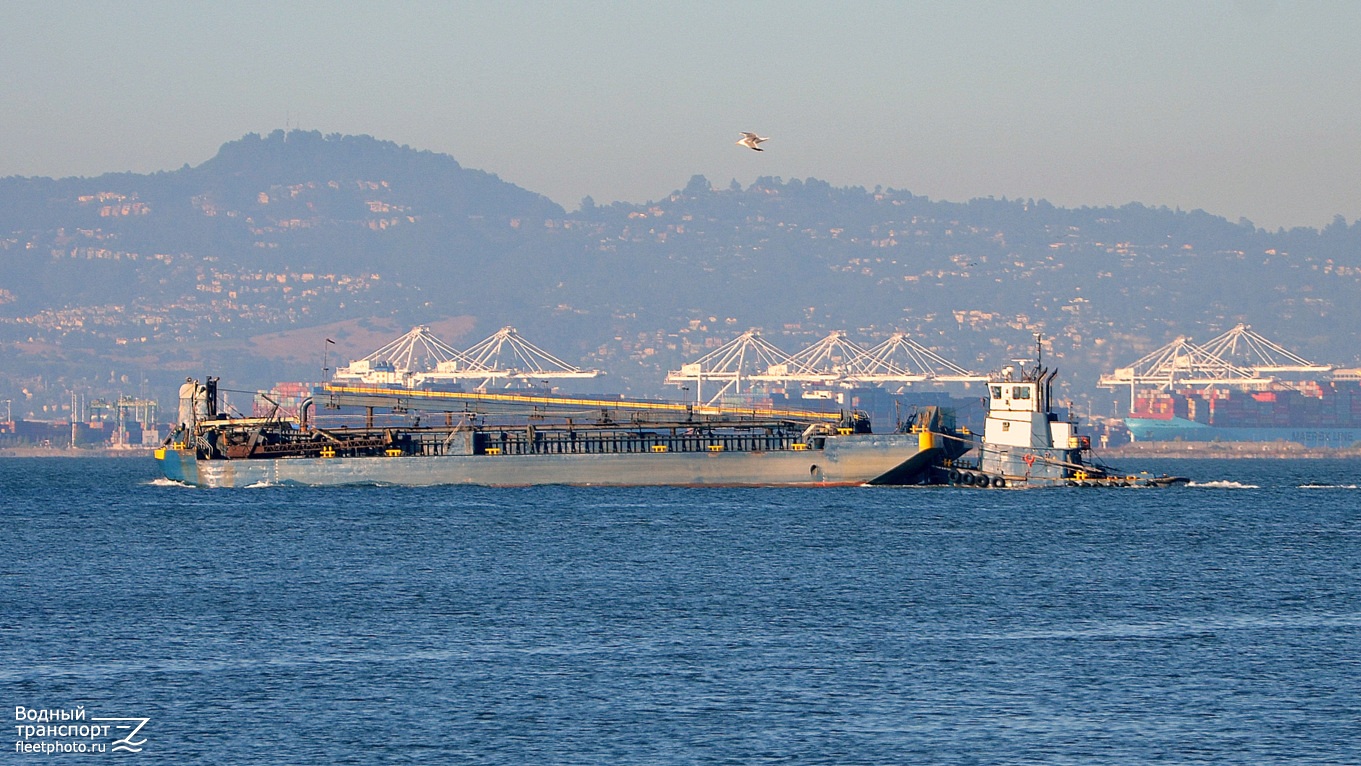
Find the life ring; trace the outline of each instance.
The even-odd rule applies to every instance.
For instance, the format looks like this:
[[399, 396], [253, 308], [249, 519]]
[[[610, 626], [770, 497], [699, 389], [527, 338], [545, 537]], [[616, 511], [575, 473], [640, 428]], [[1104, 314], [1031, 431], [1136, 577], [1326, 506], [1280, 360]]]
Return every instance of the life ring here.
[[1028, 467], [1032, 467], [1036, 459], [1034, 454], [1027, 453], [1024, 457], [1024, 461]]

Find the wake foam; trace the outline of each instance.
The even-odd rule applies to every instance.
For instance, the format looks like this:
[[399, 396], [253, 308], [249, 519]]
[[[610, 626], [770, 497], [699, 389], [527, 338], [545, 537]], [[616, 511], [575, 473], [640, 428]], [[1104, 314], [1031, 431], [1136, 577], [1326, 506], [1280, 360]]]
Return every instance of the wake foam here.
[[146, 483], [149, 486], [172, 487], [191, 487], [192, 485], [182, 482], [161, 477], [152, 480]]
[[1353, 484], [1334, 484], [1312, 483], [1298, 485], [1298, 489], [1343, 489], [1352, 490], [1361, 489], [1361, 485]]
[[1217, 481], [1199, 482], [1194, 481], [1187, 483], [1187, 487], [1213, 488], [1224, 489], [1257, 489], [1261, 486], [1253, 484], [1246, 484], [1234, 481], [1222, 480]]

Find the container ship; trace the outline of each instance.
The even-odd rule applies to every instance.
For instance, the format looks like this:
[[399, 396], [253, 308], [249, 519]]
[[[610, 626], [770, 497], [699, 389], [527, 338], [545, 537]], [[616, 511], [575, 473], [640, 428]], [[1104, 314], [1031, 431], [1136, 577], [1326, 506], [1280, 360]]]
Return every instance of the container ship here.
[[1311, 448], [1347, 448], [1361, 441], [1361, 385], [1356, 381], [1333, 380], [1307, 382], [1265, 391], [1238, 390], [1215, 387], [1174, 391], [1143, 391], [1136, 394], [1133, 407], [1125, 422], [1134, 441], [1290, 441]]
[[1247, 324], [1240, 324], [1201, 346], [1194, 343], [1182, 336], [1131, 364], [1101, 377], [1098, 386], [1115, 389], [1129, 386], [1130, 396], [1126, 425], [1134, 441], [1291, 441], [1310, 448], [1346, 448], [1361, 441], [1361, 371], [1312, 362], [1253, 331]]

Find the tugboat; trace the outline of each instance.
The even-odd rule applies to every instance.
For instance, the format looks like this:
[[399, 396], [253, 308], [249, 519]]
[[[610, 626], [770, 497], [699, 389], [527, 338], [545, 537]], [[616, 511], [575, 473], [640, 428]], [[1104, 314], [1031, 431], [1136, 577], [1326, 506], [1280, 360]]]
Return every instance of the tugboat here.
[[1189, 478], [1126, 472], [1098, 463], [1092, 456], [1089, 437], [1077, 433], [1076, 422], [1060, 419], [1052, 407], [1052, 385], [1058, 371], [1042, 367], [1038, 353], [1034, 367], [1008, 368], [988, 385], [989, 403], [982, 440], [976, 446], [976, 459], [948, 461], [937, 467], [936, 482], [959, 486], [1014, 488], [1065, 486], [1074, 487], [1121, 487], [1130, 486], [1161, 487], [1187, 483]]

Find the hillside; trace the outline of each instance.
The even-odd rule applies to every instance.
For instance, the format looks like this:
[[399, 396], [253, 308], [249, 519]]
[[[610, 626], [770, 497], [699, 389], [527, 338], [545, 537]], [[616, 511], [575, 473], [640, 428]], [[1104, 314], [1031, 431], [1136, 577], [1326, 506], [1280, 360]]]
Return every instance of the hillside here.
[[1325, 228], [1270, 232], [1206, 214], [1131, 204], [1116, 208], [1061, 209], [1041, 200], [934, 201], [898, 189], [835, 188], [815, 179], [763, 178], [745, 188], [697, 177], [661, 201], [585, 206], [569, 214], [550, 200], [440, 155], [365, 137], [279, 131], [229, 142], [206, 163], [169, 172], [66, 179], [6, 178], [0, 184], [0, 398], [56, 406], [71, 390], [165, 396], [185, 374], [221, 374], [238, 387], [317, 377], [321, 337], [337, 339], [337, 359], [373, 351], [374, 327], [395, 336], [411, 325], [442, 322], [464, 346], [507, 324], [567, 361], [608, 370], [613, 389], [659, 394], [664, 374], [752, 326], [790, 352], [839, 329], [867, 345], [899, 329], [964, 366], [985, 372], [1029, 353], [1035, 331], [1050, 339], [1046, 354], [1063, 369], [1067, 395], [1100, 411], [1110, 410], [1112, 394], [1094, 390], [1096, 376], [1182, 334], [1203, 340], [1240, 322], [1317, 361], [1356, 366], [1361, 352], [1351, 330], [1361, 319], [1361, 226], [1340, 220]]

